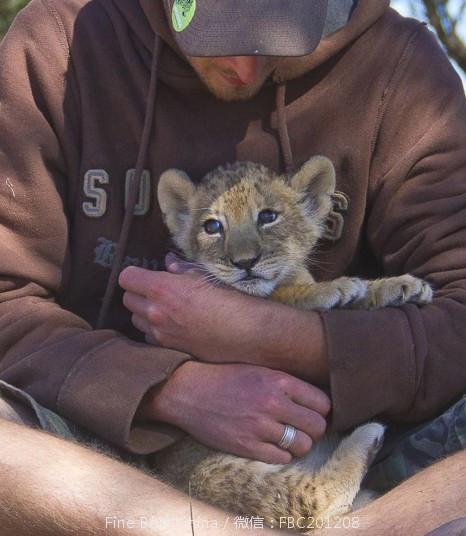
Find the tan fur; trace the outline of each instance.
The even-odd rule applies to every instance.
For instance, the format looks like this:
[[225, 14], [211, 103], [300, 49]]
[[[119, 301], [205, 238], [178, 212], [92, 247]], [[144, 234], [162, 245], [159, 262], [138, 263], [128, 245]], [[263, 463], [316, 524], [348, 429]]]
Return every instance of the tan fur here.
[[[250, 294], [265, 297], [303, 309], [343, 307], [371, 309], [408, 302], [429, 303], [433, 292], [427, 283], [410, 275], [369, 281], [354, 278], [342, 277], [332, 281], [316, 282], [307, 269], [308, 256], [323, 233], [325, 221], [331, 208], [331, 197], [335, 188], [335, 172], [332, 164], [326, 157], [312, 157], [294, 176], [276, 175], [262, 165], [250, 163], [237, 163], [218, 168], [204, 177], [198, 185], [194, 185], [183, 171], [169, 170], [161, 176], [158, 191], [158, 198], [166, 222], [176, 244], [188, 258], [196, 262], [218, 281]], [[188, 438], [156, 456], [157, 471], [166, 479], [184, 490], [191, 481], [194, 496], [241, 515], [258, 516], [276, 526], [280, 517], [306, 518], [342, 515], [350, 510], [370, 461], [380, 447], [384, 428], [375, 422], [359, 427], [349, 437], [327, 436], [315, 445], [307, 456], [288, 466], [272, 465], [214, 452]], [[220, 221], [221, 232], [209, 234], [204, 227], [205, 221]], [[278, 215], [274, 222], [260, 224], [261, 211], [273, 211]]]
[[[200, 263], [206, 271], [220, 281], [249, 294], [265, 297], [303, 309], [343, 307], [372, 309], [411, 302], [422, 304], [431, 302], [432, 291], [427, 283], [410, 275], [367, 281], [356, 278], [342, 277], [332, 281], [316, 282], [307, 269], [307, 258], [322, 235], [335, 187], [335, 175], [333, 165], [324, 157], [312, 157], [294, 176], [277, 176], [260, 164], [238, 163], [221, 167], [206, 175], [199, 185], [195, 186], [184, 172], [170, 169], [161, 176], [158, 189], [159, 202], [167, 224], [176, 244], [187, 257]], [[258, 213], [266, 209], [276, 210], [279, 215], [276, 222], [264, 227], [257, 224]], [[203, 223], [211, 219], [219, 220], [224, 231], [217, 236], [210, 236], [204, 231]], [[237, 266], [240, 261], [260, 257], [251, 271], [252, 280], [244, 280], [247, 271]]]

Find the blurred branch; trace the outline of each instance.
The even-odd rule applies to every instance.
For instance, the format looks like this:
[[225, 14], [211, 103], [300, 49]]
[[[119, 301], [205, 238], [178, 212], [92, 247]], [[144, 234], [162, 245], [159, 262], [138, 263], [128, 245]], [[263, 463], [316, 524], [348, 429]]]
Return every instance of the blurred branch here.
[[465, 73], [466, 71], [466, 45], [457, 32], [457, 26], [465, 11], [466, 1], [462, 1], [457, 14], [455, 18], [448, 9], [448, 0], [422, 0], [426, 10], [426, 13], [430, 23], [434, 28], [440, 40], [445, 47], [450, 56]]
[[466, 10], [466, 1], [465, 1], [463, 2], [462, 2], [459, 8], [458, 13], [453, 21], [453, 25], [455, 29], [457, 25], [462, 19], [465, 14]]

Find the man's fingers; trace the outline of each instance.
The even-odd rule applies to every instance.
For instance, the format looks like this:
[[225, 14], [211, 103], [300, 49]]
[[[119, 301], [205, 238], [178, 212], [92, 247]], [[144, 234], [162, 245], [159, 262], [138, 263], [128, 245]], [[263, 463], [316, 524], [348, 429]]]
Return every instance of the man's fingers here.
[[147, 333], [145, 337], [145, 342], [150, 345], [159, 347], [160, 345], [158, 341], [151, 335], [147, 335]]
[[144, 318], [138, 315], [132, 314], [132, 322], [135, 327], [140, 331], [146, 335], [146, 342], [152, 344], [149, 340], [156, 340], [154, 337], [154, 331], [152, 325]]
[[330, 401], [326, 394], [318, 388], [301, 380], [288, 375], [275, 376], [275, 387], [278, 387], [283, 394], [279, 397], [272, 400], [273, 404], [269, 404], [269, 414], [280, 423], [284, 425], [288, 424], [307, 434], [314, 441], [320, 439], [326, 431], [326, 422], [325, 417], [328, 413], [330, 409]]
[[123, 299], [124, 305], [133, 313], [132, 318], [133, 325], [140, 331], [146, 335], [146, 343], [158, 346], [160, 345], [156, 338], [155, 333], [159, 325], [161, 314], [156, 305], [146, 298], [142, 296], [129, 292], [125, 292]]
[[128, 309], [132, 312], [141, 316], [145, 316], [145, 313], [148, 306], [148, 300], [144, 296], [130, 292], [125, 292], [123, 296], [123, 303], [127, 309]]
[[291, 462], [293, 457], [300, 457], [306, 454], [310, 449], [312, 445], [312, 440], [308, 435], [299, 430], [298, 430], [295, 438], [289, 449], [284, 449], [277, 446], [283, 434], [284, 429], [284, 425], [277, 425], [276, 430], [280, 432], [275, 435], [274, 439], [269, 443], [264, 443], [260, 444], [251, 456], [255, 459], [268, 463], [277, 464], [286, 464]]
[[124, 269], [119, 276], [119, 283], [121, 287], [127, 291], [143, 296], [147, 296], [154, 285], [155, 280], [159, 280], [163, 273], [161, 272], [154, 272], [133, 266], [131, 266]]
[[295, 378], [291, 378], [292, 386], [289, 392], [286, 393], [292, 401], [299, 405], [312, 410], [323, 416], [327, 416], [331, 408], [331, 402], [328, 396], [320, 389], [310, 384]]
[[310, 410], [291, 401], [289, 403], [278, 418], [283, 424], [288, 424], [302, 431], [315, 441], [321, 438], [325, 432], [326, 428], [326, 420], [319, 412]]
[[292, 453], [288, 451], [279, 448], [275, 445], [271, 443], [263, 443], [258, 445], [256, 450], [255, 448], [250, 454], [246, 454], [246, 457], [250, 457], [259, 461], [272, 464], [289, 464], [292, 460]]
[[313, 442], [310, 436], [302, 431], [296, 427], [296, 435], [292, 443], [288, 449], [282, 449], [277, 445], [282, 438], [285, 430], [285, 425], [279, 424], [274, 426], [272, 444], [276, 445], [281, 450], [285, 450], [290, 453], [295, 457], [300, 457], [307, 453], [311, 449]]

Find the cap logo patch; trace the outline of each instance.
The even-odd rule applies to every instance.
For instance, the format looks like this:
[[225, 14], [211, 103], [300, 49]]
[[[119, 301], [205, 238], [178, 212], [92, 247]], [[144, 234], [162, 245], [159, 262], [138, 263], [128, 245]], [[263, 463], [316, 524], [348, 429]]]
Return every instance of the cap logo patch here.
[[176, 32], [180, 32], [187, 28], [191, 21], [195, 13], [196, 9], [196, 0], [175, 0], [173, 4], [172, 13], [172, 23], [173, 27]]

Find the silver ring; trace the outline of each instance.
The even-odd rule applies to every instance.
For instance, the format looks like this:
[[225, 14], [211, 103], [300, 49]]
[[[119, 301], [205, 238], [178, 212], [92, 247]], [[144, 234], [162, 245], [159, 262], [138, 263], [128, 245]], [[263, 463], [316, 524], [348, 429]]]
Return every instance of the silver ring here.
[[292, 426], [287, 424], [286, 426], [285, 424], [285, 429], [283, 434], [281, 438], [277, 444], [278, 447], [283, 449], [288, 450], [291, 446], [296, 438], [297, 432], [296, 428]]

